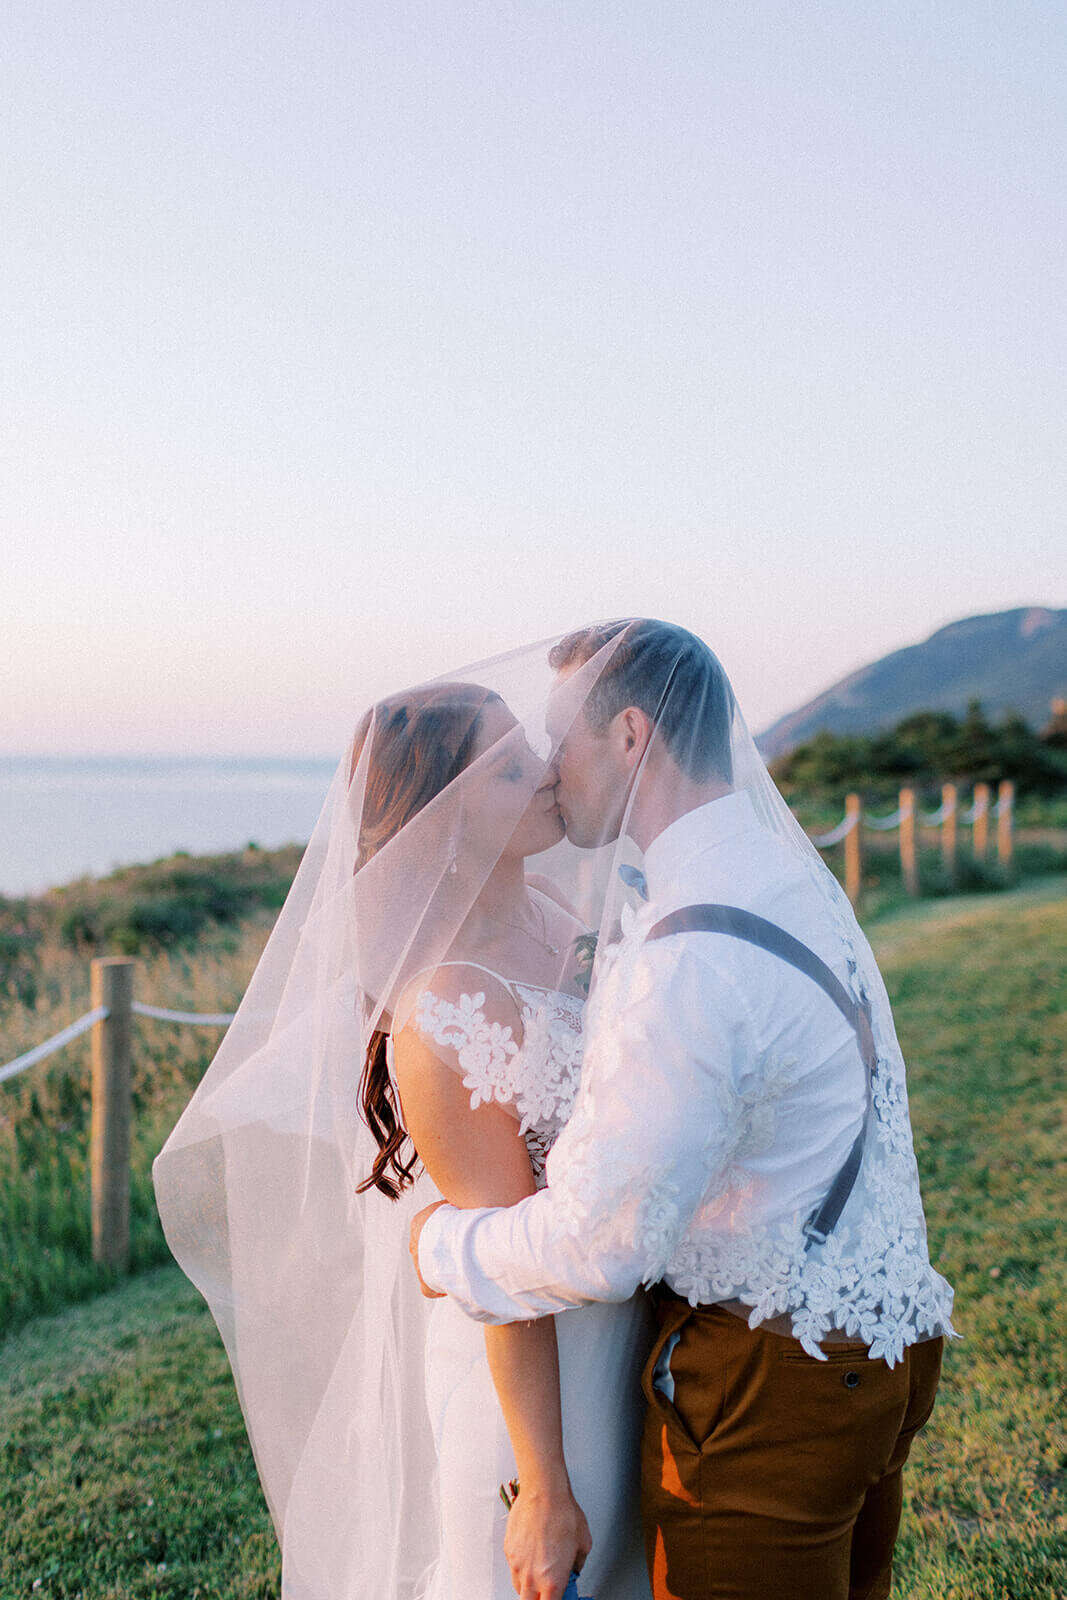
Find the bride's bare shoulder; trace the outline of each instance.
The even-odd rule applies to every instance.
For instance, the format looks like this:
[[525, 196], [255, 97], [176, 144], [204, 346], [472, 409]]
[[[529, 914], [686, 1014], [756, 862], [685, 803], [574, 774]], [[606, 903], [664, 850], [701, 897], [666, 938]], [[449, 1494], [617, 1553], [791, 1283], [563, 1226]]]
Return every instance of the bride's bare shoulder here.
[[466, 1043], [486, 1029], [509, 1029], [521, 1038], [521, 1015], [512, 987], [503, 977], [473, 960], [456, 959], [444, 962], [418, 975], [407, 986], [398, 1005], [394, 1028], [394, 1041], [398, 1048], [411, 1041], [412, 1032], [430, 1036], [455, 1048], [459, 1042]]

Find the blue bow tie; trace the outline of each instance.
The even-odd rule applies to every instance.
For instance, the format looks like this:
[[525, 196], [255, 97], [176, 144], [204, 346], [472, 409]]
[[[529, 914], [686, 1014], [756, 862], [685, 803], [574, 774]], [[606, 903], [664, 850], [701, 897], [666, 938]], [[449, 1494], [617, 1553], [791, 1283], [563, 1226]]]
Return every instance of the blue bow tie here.
[[640, 869], [624, 863], [618, 869], [618, 874], [623, 883], [636, 891], [640, 898], [647, 901], [649, 897], [645, 874]]

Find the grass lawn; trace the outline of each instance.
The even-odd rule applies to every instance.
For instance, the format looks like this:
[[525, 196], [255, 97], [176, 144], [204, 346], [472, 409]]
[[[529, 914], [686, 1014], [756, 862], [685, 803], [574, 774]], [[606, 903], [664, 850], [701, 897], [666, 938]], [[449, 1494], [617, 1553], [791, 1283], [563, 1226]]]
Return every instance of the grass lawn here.
[[0, 1345], [0, 1475], [0, 1596], [83, 1597], [87, 1600], [265, 1600], [278, 1594], [280, 1565], [274, 1535], [259, 1487], [225, 1355], [203, 1301], [173, 1265], [153, 1269], [88, 1303], [31, 1323]]
[[[965, 1338], [947, 1351], [942, 1393], [933, 1422], [912, 1453], [894, 1600], [1029, 1600], [1067, 1596], [1067, 1448], [1063, 1408], [1067, 1299], [1063, 1172], [1067, 1062], [1067, 904], [1060, 881], [1006, 897], [925, 904], [886, 917], [871, 930], [889, 984], [910, 1074], [912, 1109], [934, 1260], [957, 1288], [958, 1325]], [[30, 1322], [0, 1345], [0, 1600], [35, 1595], [61, 1600], [253, 1600], [277, 1595], [278, 1559], [221, 1345], [200, 1299], [174, 1268], [161, 1266], [81, 1306]]]
[[915, 1600], [1027, 1600], [1035, 1596], [1067, 1597], [1067, 1416], [1063, 1405], [1067, 1372], [1067, 1221], [1064, 1204], [1067, 1139], [1067, 904], [1061, 879], [1011, 897], [924, 905], [871, 930], [892, 998], [905, 1057], [933, 1259], [957, 1290], [957, 1327], [965, 1339], [949, 1348], [936, 1417], [913, 1454], [898, 1564], [899, 1593]]

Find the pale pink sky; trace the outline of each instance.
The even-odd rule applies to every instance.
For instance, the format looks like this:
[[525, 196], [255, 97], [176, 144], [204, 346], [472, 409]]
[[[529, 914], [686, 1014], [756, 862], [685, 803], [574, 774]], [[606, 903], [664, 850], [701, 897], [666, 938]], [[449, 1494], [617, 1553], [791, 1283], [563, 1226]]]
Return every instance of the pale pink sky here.
[[15, 0], [3, 22], [9, 91], [1, 117], [12, 184], [0, 265], [0, 302], [9, 331], [1, 375], [0, 508], [5, 670], [0, 679], [2, 751], [335, 753], [361, 705], [378, 693], [598, 616], [663, 614], [695, 628], [719, 651], [756, 730], [853, 668], [963, 615], [1033, 603], [1066, 605], [1062, 100], [1067, 12], [1032, 0], [884, 5], [553, 3], [337, 7], [328, 0], [53, 7]]

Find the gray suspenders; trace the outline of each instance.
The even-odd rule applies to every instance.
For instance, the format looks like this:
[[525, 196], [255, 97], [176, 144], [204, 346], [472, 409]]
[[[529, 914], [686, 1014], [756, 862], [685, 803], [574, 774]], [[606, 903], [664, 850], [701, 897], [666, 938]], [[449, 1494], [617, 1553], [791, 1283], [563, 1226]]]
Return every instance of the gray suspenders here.
[[703, 904], [684, 907], [659, 920], [646, 936], [649, 941], [682, 932], [710, 932], [721, 933], [751, 943], [787, 962], [821, 987], [855, 1031], [867, 1078], [867, 1092], [863, 1121], [857, 1138], [823, 1201], [813, 1211], [803, 1227], [807, 1250], [814, 1243], [822, 1244], [833, 1231], [852, 1190], [860, 1167], [872, 1105], [872, 1080], [878, 1063], [867, 1003], [857, 1003], [827, 965], [812, 950], [772, 922], [740, 908], [722, 904]]

